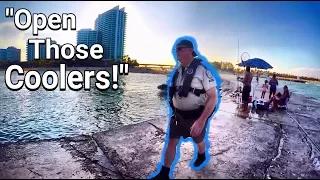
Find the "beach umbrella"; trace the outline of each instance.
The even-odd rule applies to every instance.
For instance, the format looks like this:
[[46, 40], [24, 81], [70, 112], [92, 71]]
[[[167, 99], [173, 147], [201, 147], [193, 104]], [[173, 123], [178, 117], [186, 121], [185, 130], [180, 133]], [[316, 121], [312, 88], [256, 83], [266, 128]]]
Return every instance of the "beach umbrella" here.
[[252, 58], [254, 59], [249, 59], [238, 64], [237, 65], [241, 67], [249, 66], [250, 68], [263, 69], [272, 69], [273, 67], [268, 63], [264, 60], [259, 58]]
[[[249, 59], [245, 61], [240, 62], [242, 63], [237, 64], [238, 66], [243, 67], [249, 66], [250, 68], [261, 69], [267, 70], [268, 69], [273, 69], [273, 67], [268, 63], [262, 59], [258, 58], [251, 58], [253, 59]], [[255, 91], [258, 85], [259, 84], [257, 84], [254, 89], [253, 92], [253, 97], [255, 97]]]

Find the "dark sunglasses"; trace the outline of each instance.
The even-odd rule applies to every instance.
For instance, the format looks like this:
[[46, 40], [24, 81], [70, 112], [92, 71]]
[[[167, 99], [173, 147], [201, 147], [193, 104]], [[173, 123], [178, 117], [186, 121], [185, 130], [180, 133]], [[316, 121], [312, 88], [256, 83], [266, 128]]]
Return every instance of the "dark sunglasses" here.
[[185, 48], [189, 48], [187, 47], [178, 47], [177, 46], [176, 51], [180, 51]]

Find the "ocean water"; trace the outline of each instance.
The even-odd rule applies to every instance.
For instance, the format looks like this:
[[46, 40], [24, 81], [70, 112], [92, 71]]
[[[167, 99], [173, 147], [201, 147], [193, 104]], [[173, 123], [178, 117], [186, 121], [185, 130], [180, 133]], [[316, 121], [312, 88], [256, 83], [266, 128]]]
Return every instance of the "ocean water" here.
[[[129, 73], [129, 75], [119, 77], [119, 89], [116, 91], [110, 89], [106, 91], [100, 91], [96, 89], [92, 81], [91, 91], [73, 91], [68, 89], [64, 91], [57, 90], [53, 91], [46, 91], [42, 88], [36, 91], [30, 91], [24, 88], [19, 91], [12, 91], [7, 88], [4, 81], [4, 72], [0, 72], [0, 137], [0, 143], [42, 139], [58, 138], [68, 136], [74, 136], [82, 134], [88, 134], [96, 132], [108, 130], [108, 129], [155, 119], [165, 119], [168, 113], [167, 110], [166, 97], [157, 90], [158, 85], [166, 82], [166, 75], [152, 74]], [[15, 74], [13, 74], [13, 79], [16, 79]]]
[[[156, 87], [162, 83], [166, 83], [167, 75], [140, 73], [131, 73], [127, 76], [120, 77], [118, 91], [109, 90], [102, 92], [98, 90], [93, 86], [93, 81], [91, 91], [73, 91], [69, 90], [63, 91], [56, 90], [50, 92], [46, 91], [42, 88], [36, 91], [30, 91], [24, 88], [19, 91], [12, 91], [7, 88], [4, 81], [4, 72], [0, 72], [0, 143], [22, 141], [40, 139], [47, 139], [84, 134], [88, 134], [126, 125], [157, 119], [166, 119], [168, 115], [166, 100], [166, 94], [161, 93]], [[280, 81], [280, 87], [287, 84], [292, 92], [320, 99], [320, 86], [317, 84], [302, 84], [290, 82]], [[222, 78], [236, 82], [236, 76], [228, 74], [221, 73]]]
[[290, 91], [298, 94], [306, 96], [306, 97], [311, 98], [319, 102], [320, 102], [320, 83], [309, 83], [307, 84], [292, 82], [279, 80], [278, 92], [280, 87], [281, 88], [285, 85], [287, 85]]

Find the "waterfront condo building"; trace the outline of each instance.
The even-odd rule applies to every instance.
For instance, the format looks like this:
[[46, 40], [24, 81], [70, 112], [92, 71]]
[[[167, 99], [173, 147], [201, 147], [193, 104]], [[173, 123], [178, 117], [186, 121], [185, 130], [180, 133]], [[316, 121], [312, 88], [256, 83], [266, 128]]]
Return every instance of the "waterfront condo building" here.
[[[26, 46], [27, 52], [27, 61], [31, 61], [35, 60], [35, 48], [34, 44], [29, 44], [27, 40], [27, 48]], [[45, 60], [46, 58], [46, 45], [44, 44], [40, 44], [39, 50], [40, 48], [39, 56], [40, 60]], [[54, 48], [51, 48], [51, 58], [53, 61], [54, 57]], [[51, 44], [56, 44], [57, 42], [53, 40], [51, 40]]]
[[21, 61], [21, 49], [18, 49], [14, 47], [11, 46], [6, 49], [0, 49], [0, 61]]
[[6, 49], [0, 49], [0, 61], [6, 61]]
[[125, 47], [126, 25], [127, 14], [124, 9], [124, 8], [119, 9], [119, 5], [115, 7], [101, 14], [100, 13], [98, 17], [95, 21], [95, 30], [101, 32], [101, 44], [104, 50], [104, 54], [103, 59], [106, 60], [113, 60], [122, 61], [122, 60], [124, 53]]
[[101, 37], [101, 32], [95, 31], [97, 30], [87, 29], [82, 29], [78, 31], [77, 32], [77, 45], [81, 44], [85, 44], [86, 45], [90, 48], [92, 45], [97, 44], [101, 44], [101, 40], [102, 36]]

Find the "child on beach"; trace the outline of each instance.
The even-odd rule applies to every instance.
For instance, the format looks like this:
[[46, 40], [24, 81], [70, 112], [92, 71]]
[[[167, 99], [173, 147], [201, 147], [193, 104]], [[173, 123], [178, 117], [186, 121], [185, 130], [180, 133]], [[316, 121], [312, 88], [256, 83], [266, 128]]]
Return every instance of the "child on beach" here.
[[266, 79], [265, 82], [262, 86], [262, 93], [261, 98], [264, 99], [265, 95], [266, 92], [268, 88], [268, 83], [267, 85], [268, 81]]

